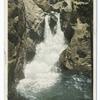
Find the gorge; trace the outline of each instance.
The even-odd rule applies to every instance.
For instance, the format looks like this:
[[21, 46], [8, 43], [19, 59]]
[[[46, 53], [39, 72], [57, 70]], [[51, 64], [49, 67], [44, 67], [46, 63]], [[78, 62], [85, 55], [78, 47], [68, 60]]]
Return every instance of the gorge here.
[[[49, 4], [47, 0], [9, 0], [8, 3], [9, 18], [8, 20], [9, 24], [8, 37], [8, 48], [9, 52], [8, 59], [8, 99], [11, 100], [66, 100], [64, 99], [73, 100], [92, 100], [92, 62], [92, 33], [92, 20], [93, 22], [92, 15], [92, 0], [87, 0], [86, 2], [81, 0], [80, 1], [74, 0], [68, 1], [70, 0], [56, 0], [49, 2]], [[88, 13], [89, 8], [90, 12]]]

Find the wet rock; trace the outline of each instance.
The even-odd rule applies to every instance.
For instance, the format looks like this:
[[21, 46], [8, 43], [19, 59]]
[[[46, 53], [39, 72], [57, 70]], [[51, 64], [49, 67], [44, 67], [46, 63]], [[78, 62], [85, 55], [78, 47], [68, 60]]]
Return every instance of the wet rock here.
[[52, 16], [50, 19], [50, 23], [49, 23], [52, 33], [55, 34], [56, 32], [57, 19], [55, 16]]
[[33, 0], [39, 8], [43, 9], [43, 11], [47, 11], [49, 8], [49, 1], [47, 0]]
[[75, 32], [71, 25], [69, 23], [65, 29], [64, 30], [64, 34], [68, 45], [70, 43], [72, 38], [75, 33]]
[[25, 51], [26, 55], [25, 60], [26, 58], [26, 62], [28, 62], [32, 60], [33, 60], [33, 58], [35, 55], [36, 48], [35, 50], [36, 46], [35, 48], [36, 44], [32, 42], [34, 41], [28, 37], [26, 41], [26, 47]]
[[45, 13], [42, 8], [38, 6], [37, 2], [40, 2], [38, 1], [35, 2], [35, 0], [23, 0], [25, 6], [26, 20], [26, 24], [27, 22], [26, 27], [27, 33], [30, 38], [33, 39], [34, 43], [35, 42], [43, 40], [44, 28], [44, 19]]
[[71, 53], [72, 53], [70, 48], [68, 46], [67, 49], [63, 51], [61, 55], [60, 54], [59, 63], [61, 67], [62, 65], [62, 68], [61, 69], [67, 68], [64, 70], [69, 69], [67, 70], [72, 70], [73, 68], [74, 63], [71, 58]]
[[91, 43], [91, 37], [90, 33], [87, 29], [87, 27], [90, 27], [86, 24], [88, 23], [83, 23], [78, 19], [77, 18], [77, 23], [75, 27], [74, 26], [75, 32], [75, 33], [72, 38], [68, 48], [63, 52], [61, 56], [62, 56], [64, 57], [59, 59], [61, 59], [60, 61], [67, 69], [72, 70], [88, 71], [91, 71], [92, 69], [92, 58]]
[[16, 90], [15, 87], [16, 89], [16, 85], [20, 79], [24, 78], [23, 70], [24, 58], [24, 53], [23, 55], [25, 47], [23, 43], [21, 42], [25, 39], [26, 31], [26, 25], [25, 12], [24, 5], [22, 0], [9, 0], [8, 2], [8, 99], [10, 100], [9, 98], [10, 98], [15, 94]]
[[[92, 47], [93, 40], [92, 42], [93, 38], [92, 39], [93, 35], [93, 26], [92, 28], [93, 24], [93, 2], [92, 0], [88, 1], [90, 0], [84, 1], [80, 0], [80, 1], [73, 0], [73, 4], [72, 2], [73, 7], [72, 7], [73, 9], [71, 13], [69, 21], [67, 20], [66, 20], [66, 24], [64, 25], [62, 20], [62, 26], [63, 26], [62, 28], [66, 33], [67, 40], [69, 44], [68, 44], [70, 49], [67, 48], [64, 52], [65, 52], [64, 54], [66, 55], [63, 60], [64, 63], [63, 64], [65, 67], [66, 68], [70, 70], [87, 71], [91, 71], [93, 66], [93, 49], [92, 51], [93, 45]], [[71, 36], [70, 32], [72, 33], [70, 30], [69, 26], [69, 22], [73, 31], [74, 30], [74, 34]], [[64, 11], [62, 13], [62, 17], [61, 19], [67, 19], [63, 17], [66, 13], [65, 11]], [[74, 68], [72, 69], [67, 67], [68, 66], [72, 66]], [[69, 58], [66, 56], [70, 56], [70, 61], [67, 59], [65, 58]], [[68, 55], [68, 51], [72, 52]], [[68, 21], [68, 25], [67, 23]], [[63, 56], [63, 53], [62, 54]]]

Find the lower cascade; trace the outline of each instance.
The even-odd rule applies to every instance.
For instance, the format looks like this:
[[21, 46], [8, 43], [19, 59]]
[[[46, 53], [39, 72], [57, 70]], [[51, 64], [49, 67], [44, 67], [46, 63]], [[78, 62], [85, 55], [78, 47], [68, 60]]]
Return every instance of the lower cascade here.
[[60, 20], [60, 15], [61, 14], [57, 13], [55, 15], [57, 18], [56, 32], [55, 36], [54, 33], [53, 35], [50, 29], [49, 22], [50, 16], [48, 15], [45, 16], [45, 28], [44, 41], [37, 45], [36, 50], [36, 54], [32, 62], [29, 63], [24, 66], [25, 69], [24, 70], [25, 78], [21, 80], [17, 86], [17, 92], [21, 95], [29, 99], [30, 100], [35, 100], [36, 98], [37, 93], [38, 93], [47, 89], [55, 85], [60, 79], [60, 74], [61, 73], [57, 72], [57, 68], [56, 64], [59, 59], [59, 57], [61, 53], [67, 46], [66, 44], [65, 46], [64, 35], [64, 34], [61, 29]]

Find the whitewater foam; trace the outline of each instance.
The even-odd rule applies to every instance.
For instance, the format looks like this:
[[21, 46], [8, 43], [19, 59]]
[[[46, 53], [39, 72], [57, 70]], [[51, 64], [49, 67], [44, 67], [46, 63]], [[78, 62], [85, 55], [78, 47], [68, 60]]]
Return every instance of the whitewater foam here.
[[[60, 73], [59, 73], [54, 69], [58, 69], [57, 68], [56, 64], [59, 59], [59, 57], [61, 53], [67, 46], [65, 45], [64, 36], [64, 35], [61, 29], [60, 22], [60, 14], [56, 13], [56, 15], [58, 19], [57, 23], [57, 27], [56, 34], [54, 35], [52, 34], [50, 29], [49, 22], [50, 16], [48, 15], [45, 16], [45, 30], [44, 41], [37, 45], [36, 50], [36, 54], [32, 62], [27, 64], [23, 67], [25, 67], [24, 73], [25, 75], [25, 79], [21, 80], [18, 85], [17, 88], [18, 93], [20, 93], [20, 94], [25, 96], [25, 98], [28, 94], [29, 96], [29, 91], [31, 91], [31, 93], [37, 93], [38, 92], [42, 91], [43, 89], [47, 89], [52, 86], [59, 80], [60, 80], [59, 75], [60, 77]], [[31, 96], [31, 94], [30, 93], [30, 98]], [[29, 88], [26, 88], [27, 87]]]

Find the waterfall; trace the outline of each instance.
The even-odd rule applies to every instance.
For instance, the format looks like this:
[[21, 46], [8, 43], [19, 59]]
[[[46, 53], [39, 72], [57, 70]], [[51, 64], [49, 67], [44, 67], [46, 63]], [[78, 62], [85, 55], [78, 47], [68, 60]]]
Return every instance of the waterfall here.
[[36, 49], [36, 53], [34, 58], [32, 62], [29, 63], [24, 66], [25, 70], [24, 69], [25, 79], [22, 79], [19, 83], [17, 87], [17, 89], [18, 93], [19, 93], [23, 96], [31, 99], [28, 100], [35, 100], [35, 95], [40, 92], [51, 87], [59, 80], [60, 80], [60, 73], [57, 72], [57, 68], [56, 64], [59, 59], [59, 57], [61, 53], [67, 46], [65, 45], [64, 36], [64, 35], [61, 29], [60, 22], [60, 14], [56, 13], [55, 15], [58, 19], [57, 24], [56, 28], [57, 27], [56, 33], [55, 35], [51, 33], [50, 26], [49, 27], [50, 16], [48, 15], [45, 16], [45, 28], [44, 41], [37, 45]]

